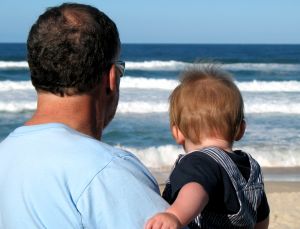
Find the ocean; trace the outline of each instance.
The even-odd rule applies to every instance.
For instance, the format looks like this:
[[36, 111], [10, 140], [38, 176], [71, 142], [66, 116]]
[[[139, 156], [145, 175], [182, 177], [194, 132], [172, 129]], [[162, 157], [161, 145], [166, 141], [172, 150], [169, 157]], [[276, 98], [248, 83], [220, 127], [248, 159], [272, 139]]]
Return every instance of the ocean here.
[[[244, 98], [247, 127], [244, 138], [240, 141], [235, 143], [234, 149], [240, 148], [252, 154], [262, 167], [300, 167], [300, 45], [204, 45], [164, 44], [123, 44], [121, 59], [126, 61], [126, 72], [121, 81], [121, 89], [119, 106], [115, 118], [105, 131], [102, 140], [112, 145], [126, 149], [137, 155], [144, 164], [154, 171], [159, 171], [172, 165], [179, 153], [183, 153], [181, 147], [177, 146], [172, 138], [169, 130], [168, 109], [168, 98], [171, 92], [177, 85], [180, 72], [190, 65], [211, 62], [219, 63], [223, 69], [231, 73]], [[36, 94], [30, 82], [30, 76], [26, 56], [26, 44], [7, 44], [1, 43], [0, 48], [0, 141], [4, 139], [12, 130], [19, 126], [32, 115], [36, 106]], [[295, 179], [299, 174], [294, 174]]]

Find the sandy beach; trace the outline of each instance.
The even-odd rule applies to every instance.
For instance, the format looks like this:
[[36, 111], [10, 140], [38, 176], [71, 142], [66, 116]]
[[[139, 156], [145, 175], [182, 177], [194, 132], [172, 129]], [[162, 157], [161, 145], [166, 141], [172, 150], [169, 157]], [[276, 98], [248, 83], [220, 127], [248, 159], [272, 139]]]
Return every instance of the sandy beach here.
[[300, 228], [300, 182], [270, 182], [266, 181], [265, 186], [266, 190], [271, 212], [270, 217], [270, 224], [269, 229], [295, 229]]
[[[265, 183], [265, 187], [270, 208], [270, 229], [296, 229], [300, 228], [300, 181], [299, 183], [300, 175], [300, 167], [294, 168], [263, 168], [266, 180]], [[267, 179], [274, 179], [279, 177], [282, 180], [286, 180], [288, 181], [268, 181]]]
[[[300, 175], [300, 168], [298, 167], [296, 168], [263, 168], [265, 179], [265, 188], [271, 212], [270, 213], [270, 222], [269, 229], [296, 229], [300, 228], [300, 181], [299, 183]], [[160, 185], [160, 188], [163, 189], [165, 179], [168, 175], [167, 170], [157, 172], [153, 172], [157, 179]], [[280, 179], [276, 182], [275, 178]]]

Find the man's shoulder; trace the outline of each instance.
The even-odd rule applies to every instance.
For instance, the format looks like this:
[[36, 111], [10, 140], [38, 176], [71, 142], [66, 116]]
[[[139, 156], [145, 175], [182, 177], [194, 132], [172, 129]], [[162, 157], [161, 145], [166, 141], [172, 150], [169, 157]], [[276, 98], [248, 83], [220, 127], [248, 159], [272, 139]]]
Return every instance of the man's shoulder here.
[[78, 187], [82, 185], [84, 186], [90, 182], [96, 176], [104, 171], [107, 173], [119, 172], [121, 176], [124, 171], [138, 174], [140, 173], [152, 179], [152, 177], [143, 164], [131, 153], [116, 147], [111, 146], [107, 144], [76, 131], [62, 124], [48, 124], [36, 126], [27, 126], [16, 129], [2, 144], [2, 156], [13, 161], [13, 157], [22, 158], [26, 156], [26, 160], [32, 164], [37, 161], [40, 162], [31, 170], [40, 169], [54, 173], [61, 177], [67, 177], [70, 185], [75, 183]]
[[99, 158], [102, 161], [111, 161], [115, 157], [136, 159], [134, 155], [121, 149], [111, 146], [89, 136], [79, 132], [63, 124], [57, 123], [49, 123], [45, 124], [32, 126], [23, 126], [18, 128], [14, 131], [4, 140], [2, 145], [9, 148], [16, 150], [20, 149], [27, 150], [32, 152], [37, 151], [38, 154], [48, 157], [48, 154], [55, 155], [62, 160], [64, 157], [71, 158], [74, 163], [77, 159], [82, 163], [85, 161], [90, 161], [90, 163], [97, 163]]
[[109, 168], [108, 164], [117, 166], [122, 167], [136, 167], [144, 169], [144, 167], [140, 161], [131, 153], [120, 148], [110, 145], [69, 128], [65, 128], [64, 130], [57, 130], [62, 132], [58, 134], [56, 133], [51, 133], [57, 142], [57, 150], [59, 154], [63, 154], [61, 156], [67, 160], [71, 157], [75, 166], [79, 166], [83, 169], [100, 171]]
[[3, 147], [0, 153], [6, 160], [14, 164], [14, 168], [19, 171], [21, 167], [25, 166], [23, 163], [16, 167], [15, 158], [19, 158], [20, 161], [26, 160], [30, 165], [35, 164], [26, 170], [30, 175], [39, 173], [37, 171], [45, 171], [46, 174], [50, 174], [51, 179], [55, 177], [53, 184], [57, 179], [61, 183], [66, 184], [72, 193], [75, 200], [79, 197], [82, 192], [92, 186], [99, 188], [99, 182], [114, 185], [116, 189], [118, 184], [111, 180], [124, 179], [133, 182], [138, 182], [154, 189], [158, 188], [154, 178], [145, 166], [140, 162], [138, 158], [131, 153], [120, 148], [115, 147], [80, 133], [66, 126], [58, 124], [47, 125], [32, 127], [22, 127], [13, 132], [2, 144]]

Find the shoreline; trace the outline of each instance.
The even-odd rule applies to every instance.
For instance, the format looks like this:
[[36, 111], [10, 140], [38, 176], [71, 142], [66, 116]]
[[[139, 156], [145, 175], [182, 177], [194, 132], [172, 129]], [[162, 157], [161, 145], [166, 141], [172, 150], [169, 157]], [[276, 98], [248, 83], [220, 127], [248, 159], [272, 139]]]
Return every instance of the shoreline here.
[[[266, 183], [275, 182], [275, 183], [282, 182], [286, 182], [295, 183], [300, 182], [300, 167], [262, 167], [263, 176], [265, 184]], [[153, 169], [149, 168], [151, 172], [155, 177], [160, 185], [164, 184], [168, 177], [171, 171], [171, 167], [165, 167], [163, 168], [157, 169]]]
[[[267, 168], [262, 168], [264, 176], [265, 189], [268, 201], [270, 208], [270, 220], [269, 229], [294, 229], [299, 227], [300, 222], [299, 218], [300, 214], [300, 167], [271, 167]], [[152, 170], [151, 173], [157, 178], [161, 193], [165, 185], [165, 182], [168, 177], [170, 172], [170, 168], [165, 168], [158, 170]]]
[[280, 182], [300, 182], [300, 167], [262, 167], [262, 170], [265, 182], [269, 181]]

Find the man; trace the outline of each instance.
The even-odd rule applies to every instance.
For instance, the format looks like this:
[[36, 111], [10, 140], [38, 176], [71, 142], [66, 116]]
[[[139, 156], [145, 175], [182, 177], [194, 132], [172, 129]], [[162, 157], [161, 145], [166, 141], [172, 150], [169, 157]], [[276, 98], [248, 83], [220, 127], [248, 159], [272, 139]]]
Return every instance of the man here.
[[119, 99], [119, 83], [125, 67], [124, 62], [119, 61], [120, 43], [117, 29], [113, 21], [97, 9], [87, 5], [77, 4], [65, 4], [48, 9], [32, 27], [28, 39], [28, 59], [32, 83], [37, 92], [37, 109], [31, 119], [11, 133], [0, 145], [0, 228], [10, 229], [59, 228], [118, 228], [141, 229], [148, 218], [157, 212], [165, 210], [167, 204], [160, 198], [157, 183], [148, 171], [132, 154], [112, 147], [100, 141], [103, 130], [114, 117]]

